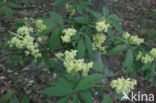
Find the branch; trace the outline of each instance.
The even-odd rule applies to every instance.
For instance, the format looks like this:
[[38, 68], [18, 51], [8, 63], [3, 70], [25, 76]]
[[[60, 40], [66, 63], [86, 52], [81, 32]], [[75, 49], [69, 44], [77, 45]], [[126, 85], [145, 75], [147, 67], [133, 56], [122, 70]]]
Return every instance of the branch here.
[[31, 9], [37, 9], [35, 8], [42, 10], [46, 12], [47, 12], [49, 11], [45, 9], [37, 6], [29, 6], [25, 7], [9, 7], [16, 10]]
[[0, 55], [0, 58], [2, 58], [6, 56], [17, 54], [16, 52], [10, 52], [12, 53], [8, 53]]

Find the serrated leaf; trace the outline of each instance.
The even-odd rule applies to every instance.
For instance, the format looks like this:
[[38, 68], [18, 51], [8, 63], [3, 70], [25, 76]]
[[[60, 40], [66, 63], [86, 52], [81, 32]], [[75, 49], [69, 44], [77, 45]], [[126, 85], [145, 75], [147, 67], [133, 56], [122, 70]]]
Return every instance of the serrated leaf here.
[[29, 0], [22, 0], [23, 3], [28, 4], [29, 2]]
[[113, 103], [113, 100], [111, 96], [109, 95], [107, 96], [103, 99], [102, 103]]
[[93, 55], [93, 52], [92, 43], [89, 37], [89, 36], [86, 35], [85, 38], [85, 40], [88, 52], [89, 58], [91, 59]]
[[63, 18], [57, 13], [55, 12], [50, 12], [51, 17], [55, 20], [54, 21], [58, 23], [59, 24], [64, 24]]
[[5, 13], [8, 19], [11, 20], [13, 16], [13, 12], [11, 8], [5, 8]]
[[143, 65], [140, 70], [143, 71], [145, 71], [151, 67], [151, 63], [147, 63]]
[[79, 5], [77, 5], [77, 9], [80, 14], [82, 14], [83, 10], [83, 6]]
[[122, 32], [122, 28], [120, 24], [115, 20], [113, 19], [109, 19], [110, 21], [115, 27], [118, 31]]
[[52, 50], [54, 50], [57, 46], [59, 44], [61, 33], [62, 30], [60, 29], [55, 29], [52, 33], [51, 37], [50, 38], [50, 47], [48, 47]]
[[111, 55], [115, 55], [120, 53], [121, 52], [125, 51], [127, 48], [127, 46], [125, 45], [117, 45], [117, 46], [110, 50], [109, 54]]
[[108, 18], [115, 19], [113, 20], [119, 21], [121, 19], [115, 14], [111, 14], [111, 16], [110, 14]]
[[7, 103], [11, 98], [13, 96], [13, 92], [10, 92], [4, 95], [4, 96], [0, 98], [0, 103]]
[[126, 57], [124, 63], [124, 67], [128, 68], [126, 69], [129, 70], [130, 69], [133, 63], [133, 58], [134, 60], [133, 53], [133, 52], [130, 48], [127, 52]]
[[95, 62], [94, 63], [92, 69], [97, 70], [95, 71], [102, 72], [103, 70], [103, 66], [104, 68], [103, 64], [97, 61]]
[[79, 100], [77, 94], [73, 94], [72, 97], [72, 101], [73, 99], [72, 103], [78, 103]]
[[67, 2], [64, 0], [57, 0], [51, 5], [55, 6], [59, 6], [65, 4]]
[[83, 58], [85, 51], [85, 44], [83, 39], [81, 39], [78, 43], [78, 48], [77, 46], [78, 52], [78, 58]]
[[89, 23], [89, 19], [84, 17], [76, 17], [74, 18], [78, 23], [87, 24]]
[[112, 40], [114, 40], [114, 35], [112, 31], [112, 28], [108, 28], [107, 32], [111, 39]]
[[22, 99], [22, 102], [20, 103], [30, 103], [30, 98], [26, 96]]
[[103, 76], [99, 74], [92, 74], [94, 75], [90, 75], [82, 80], [81, 80], [79, 84], [77, 85], [76, 90], [83, 90], [87, 89], [93, 85], [97, 83], [103, 79]]
[[87, 90], [85, 91], [80, 92], [81, 97], [82, 97], [85, 102], [86, 103], [92, 103], [93, 101], [92, 102], [92, 97], [91, 93]]
[[41, 92], [41, 93], [49, 95], [58, 96], [65, 96], [71, 94], [73, 91], [72, 90], [68, 88], [58, 87], [50, 87], [45, 89]]
[[70, 98], [71, 97], [67, 96], [62, 98], [55, 102], [58, 103], [68, 103], [68, 102]]
[[104, 7], [103, 8], [103, 13], [105, 17], [108, 16], [109, 12], [108, 8]]

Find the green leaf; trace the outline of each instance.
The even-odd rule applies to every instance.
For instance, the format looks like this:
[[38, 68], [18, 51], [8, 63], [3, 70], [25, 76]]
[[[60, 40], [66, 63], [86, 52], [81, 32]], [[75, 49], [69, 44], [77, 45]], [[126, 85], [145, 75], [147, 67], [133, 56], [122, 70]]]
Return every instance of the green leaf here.
[[92, 74], [94, 75], [90, 75], [82, 80], [81, 80], [79, 84], [77, 85], [76, 90], [83, 90], [87, 89], [97, 83], [103, 79], [103, 76], [99, 74]]
[[103, 16], [98, 12], [94, 11], [87, 7], [84, 7], [87, 12], [91, 14], [95, 17], [97, 18], [101, 18]]
[[73, 88], [75, 84], [75, 82], [70, 81], [63, 78], [58, 78], [53, 82], [51, 83], [53, 84], [57, 87], [69, 88]]
[[0, 48], [3, 48], [3, 44], [0, 40]]
[[89, 19], [84, 17], [76, 17], [74, 18], [78, 23], [87, 24], [89, 23]]
[[84, 40], [82, 38], [78, 43], [78, 48], [77, 46], [78, 52], [78, 58], [83, 58], [85, 51], [85, 47]]
[[66, 0], [57, 0], [51, 5], [55, 6], [59, 6], [62, 5], [66, 3]]
[[84, 13], [83, 12], [83, 6], [79, 5], [77, 5], [77, 9], [80, 14]]
[[115, 28], [121, 32], [122, 32], [122, 28], [120, 24], [115, 20], [113, 19], [109, 19], [111, 23], [115, 26]]
[[50, 66], [50, 61], [49, 57], [47, 53], [44, 53], [43, 55], [44, 61], [46, 65], [48, 70], [49, 70]]
[[88, 91], [90, 90], [88, 90], [80, 92], [81, 97], [82, 97], [85, 102], [86, 103], [92, 103], [92, 96], [90, 92]]
[[78, 103], [79, 100], [77, 94], [73, 94], [72, 97], [73, 102], [71, 103]]
[[107, 96], [103, 99], [102, 103], [113, 103], [113, 100], [111, 96], [109, 95]]
[[65, 96], [71, 94], [73, 91], [72, 90], [68, 88], [58, 87], [51, 87], [44, 89], [41, 93], [55, 96]]
[[117, 21], [121, 20], [120, 19], [116, 14], [112, 14], [107, 18], [113, 19]]
[[5, 13], [8, 19], [11, 20], [13, 16], [13, 12], [11, 8], [6, 8], [5, 11]]
[[54, 22], [57, 22], [59, 24], [64, 24], [63, 18], [57, 13], [55, 12], [50, 12], [51, 17], [56, 21]]
[[28, 4], [29, 2], [29, 0], [22, 0], [23, 3]]
[[54, 50], [57, 46], [59, 43], [62, 29], [54, 29], [54, 30], [50, 38], [50, 47], [48, 47], [52, 50]]
[[133, 58], [134, 60], [133, 53], [133, 52], [130, 48], [127, 52], [126, 57], [124, 63], [124, 67], [128, 68], [126, 69], [129, 70], [130, 69], [133, 63]]
[[64, 97], [58, 100], [56, 103], [68, 103], [68, 102], [70, 98], [71, 97], [68, 96]]
[[5, 11], [6, 6], [2, 6], [0, 9], [0, 15], [4, 13]]
[[97, 70], [95, 71], [102, 72], [103, 70], [103, 66], [104, 68], [103, 63], [101, 63], [97, 61], [95, 62], [94, 63], [92, 69]]
[[85, 37], [86, 47], [87, 45], [88, 54], [90, 58], [91, 59], [93, 55], [93, 52], [92, 43], [89, 37], [89, 36], [86, 35]]
[[7, 103], [11, 98], [13, 96], [13, 92], [10, 92], [4, 95], [4, 96], [0, 98], [0, 103]]
[[110, 50], [109, 54], [111, 55], [115, 55], [120, 53], [121, 52], [125, 51], [127, 48], [127, 46], [125, 45], [119, 45]]
[[22, 99], [22, 102], [20, 103], [30, 103], [30, 98], [26, 96]]
[[50, 29], [57, 24], [55, 23], [50, 19], [47, 19], [43, 18], [41, 19], [45, 22], [43, 23], [51, 28]]
[[147, 63], [143, 65], [140, 70], [143, 71], [145, 71], [151, 67], [151, 63]]
[[107, 67], [106, 69], [105, 67], [104, 72], [107, 77], [111, 77], [115, 75], [113, 72], [111, 72]]
[[108, 28], [107, 32], [111, 39], [112, 40], [114, 40], [114, 35], [112, 31], [112, 28]]
[[103, 8], [103, 13], [105, 17], [108, 16], [109, 12], [108, 8], [104, 7]]

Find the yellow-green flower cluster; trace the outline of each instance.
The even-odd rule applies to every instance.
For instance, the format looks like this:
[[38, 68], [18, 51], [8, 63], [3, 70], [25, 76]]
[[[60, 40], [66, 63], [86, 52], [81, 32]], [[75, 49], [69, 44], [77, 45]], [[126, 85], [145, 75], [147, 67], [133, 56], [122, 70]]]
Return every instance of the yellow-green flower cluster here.
[[129, 94], [130, 91], [134, 89], [134, 87], [137, 83], [137, 81], [133, 79], [128, 78], [126, 79], [122, 77], [115, 80], [112, 80], [111, 83], [111, 87], [115, 89], [117, 93], [122, 93], [123, 91], [127, 94]]
[[33, 29], [31, 27], [23, 26], [24, 27], [20, 27], [17, 31], [17, 35], [15, 32], [16, 36], [12, 38], [9, 42], [10, 46], [12, 47], [14, 45], [18, 48], [20, 49], [27, 48], [26, 52], [25, 50], [26, 55], [29, 55], [30, 54], [37, 58], [37, 57], [41, 57], [41, 53], [39, 53], [39, 51], [38, 44], [36, 43], [34, 43], [34, 38], [30, 36], [30, 32], [33, 32]]
[[108, 23], [107, 24], [105, 20], [103, 20], [96, 23], [96, 30], [99, 32], [107, 32], [107, 31], [110, 26]]
[[36, 20], [35, 24], [37, 29], [37, 33], [38, 31], [39, 33], [46, 29], [47, 27], [44, 23], [43, 25], [43, 20]]
[[140, 60], [142, 63], [147, 64], [145, 63], [150, 63], [155, 59], [153, 57], [148, 54], [145, 55], [144, 56], [140, 50], [136, 57], [136, 60]]
[[98, 50], [101, 54], [105, 54], [106, 52], [105, 48], [106, 47], [102, 46], [106, 39], [106, 36], [104, 34], [100, 33], [101, 34], [97, 34], [93, 36], [93, 40], [92, 47], [93, 45], [93, 50]]
[[155, 60], [156, 62], [156, 48], [152, 48], [152, 50], [150, 52], [153, 57]]
[[[43, 20], [36, 20], [35, 23], [38, 34], [39, 33], [47, 29], [47, 27], [44, 23], [43, 25]], [[47, 40], [47, 36], [43, 35], [37, 38], [38, 41], [42, 41]]]
[[71, 36], [75, 35], [77, 31], [73, 28], [66, 28], [68, 29], [64, 29], [63, 32], [65, 35], [63, 36], [61, 36], [61, 38], [64, 43], [68, 43], [71, 42]]
[[[73, 50], [69, 51], [65, 51], [65, 53], [64, 54], [60, 53], [57, 54], [56, 57], [61, 60], [63, 60], [63, 63], [66, 68], [67, 68], [67, 72], [71, 74], [76, 74], [78, 72], [82, 72], [83, 77], [84, 76], [87, 76], [90, 68], [92, 68], [93, 64], [93, 62], [86, 63], [85, 64], [84, 59], [75, 59], [77, 51], [78, 50]], [[63, 58], [64, 55], [64, 60]]]
[[33, 32], [33, 28], [31, 27], [25, 26], [20, 27], [17, 31], [17, 35], [18, 34], [22, 36], [28, 35]]
[[134, 45], [139, 45], [144, 42], [144, 39], [139, 38], [137, 35], [133, 36], [131, 35], [127, 32], [126, 31], [123, 35], [122, 33], [122, 37], [126, 40], [127, 40], [129, 44]]
[[67, 3], [65, 6], [66, 9], [69, 14], [70, 17], [74, 15], [75, 14], [75, 10], [74, 8], [73, 10], [71, 5]]

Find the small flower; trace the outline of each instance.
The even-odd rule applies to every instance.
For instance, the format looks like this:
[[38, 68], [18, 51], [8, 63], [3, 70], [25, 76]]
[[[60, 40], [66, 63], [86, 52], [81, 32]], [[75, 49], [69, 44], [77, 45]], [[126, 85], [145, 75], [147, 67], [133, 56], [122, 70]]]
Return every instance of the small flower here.
[[68, 43], [71, 42], [71, 36], [75, 35], [77, 31], [76, 30], [72, 28], [67, 28], [69, 29], [64, 29], [63, 32], [65, 35], [63, 36], [61, 36], [61, 38], [64, 43]]
[[38, 34], [39, 33], [45, 30], [47, 27], [44, 23], [43, 25], [43, 20], [36, 20], [35, 24], [37, 29]]
[[156, 62], [156, 48], [152, 48], [152, 50], [150, 52], [153, 57], [155, 60]]
[[106, 36], [105, 35], [101, 33], [102, 34], [97, 34], [93, 36], [93, 41], [92, 45], [94, 50], [98, 50], [101, 54], [105, 54], [106, 52], [105, 47], [102, 46], [106, 39]]
[[145, 64], [147, 63], [151, 63], [154, 59], [154, 58], [147, 54], [146, 55], [141, 57], [141, 62]]
[[123, 91], [127, 94], [129, 94], [130, 91], [134, 89], [134, 87], [137, 83], [136, 80], [128, 78], [126, 79], [122, 77], [115, 80], [112, 80], [111, 83], [111, 87], [115, 89], [117, 93], [122, 93]]
[[96, 30], [99, 32], [104, 32], [102, 31], [107, 32], [108, 29], [110, 25], [105, 22], [107, 21], [103, 20], [96, 23]]
[[126, 31], [123, 35], [122, 33], [122, 37], [126, 40], [127, 40], [128, 43], [132, 45], [139, 45], [144, 42], [144, 39], [138, 38], [138, 36], [137, 35], [133, 36], [131, 35], [127, 32]]
[[142, 56], [142, 52], [140, 50], [136, 57], [136, 60], [140, 60]]
[[17, 34], [22, 35], [20, 36], [28, 35], [33, 32], [33, 28], [32, 27], [24, 26], [22, 27], [21, 27], [17, 30]]
[[[84, 59], [75, 59], [77, 51], [78, 50], [74, 50], [68, 51], [66, 50], [64, 54], [60, 53], [56, 54], [56, 57], [61, 60], [62, 60], [64, 65], [67, 70], [67, 73], [73, 74], [73, 75], [77, 73], [78, 72], [82, 72], [83, 77], [84, 76], [87, 76], [90, 68], [92, 68], [93, 64], [93, 62], [86, 63], [85, 64]], [[63, 57], [64, 55], [64, 59]]]

